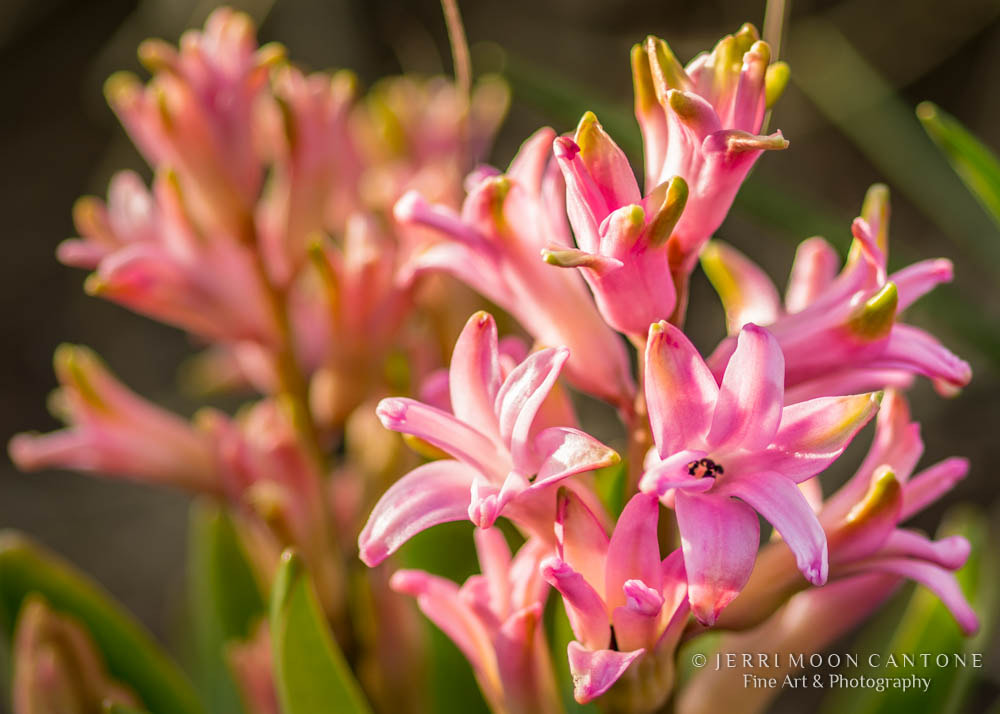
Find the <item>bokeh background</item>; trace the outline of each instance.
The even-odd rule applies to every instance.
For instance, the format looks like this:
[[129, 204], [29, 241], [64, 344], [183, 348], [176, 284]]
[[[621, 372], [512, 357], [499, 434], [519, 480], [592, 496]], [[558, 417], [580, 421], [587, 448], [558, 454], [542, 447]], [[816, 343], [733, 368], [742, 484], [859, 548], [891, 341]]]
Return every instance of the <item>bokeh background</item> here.
[[[972, 473], [943, 504], [922, 515], [918, 525], [933, 529], [948, 503], [975, 502], [997, 517], [1000, 440], [997, 436], [1000, 351], [1000, 234], [925, 136], [912, 111], [918, 102], [930, 98], [996, 149], [1000, 145], [1000, 4], [995, 0], [791, 1], [781, 54], [792, 66], [793, 81], [770, 121], [792, 141], [789, 150], [764, 156], [718, 234], [751, 255], [783, 286], [797, 240], [820, 233], [844, 250], [867, 186], [881, 180], [892, 187], [891, 264], [946, 255], [956, 262], [956, 283], [913, 307], [909, 320], [929, 327], [974, 366], [974, 383], [956, 400], [942, 400], [923, 384], [914, 391], [914, 413], [922, 423], [928, 463], [958, 453], [972, 458]], [[73, 233], [70, 208], [79, 194], [104, 194], [111, 173], [125, 167], [149, 174], [102, 98], [101, 83], [115, 69], [140, 71], [134, 47], [149, 35], [175, 41], [184, 28], [200, 25], [215, 3], [190, 0], [4, 0], [0, 5], [0, 222], [3, 237], [0, 438], [25, 429], [49, 430], [57, 425], [45, 409], [46, 394], [55, 386], [50, 357], [58, 342], [69, 341], [93, 346], [129, 385], [158, 402], [189, 414], [197, 405], [177, 389], [176, 368], [194, 348], [177, 332], [82, 293], [83, 273], [61, 266], [53, 259], [56, 244]], [[513, 85], [513, 106], [491, 158], [505, 166], [523, 138], [543, 123], [569, 131], [583, 108], [592, 108], [635, 161], [641, 161], [632, 111], [628, 48], [651, 32], [667, 39], [683, 61], [748, 20], [761, 27], [765, 3], [748, 1], [466, 0], [460, 3], [477, 68], [506, 71]], [[25, 530], [93, 575], [161, 637], [169, 640], [184, 567], [187, 498], [175, 493], [63, 473], [21, 474], [4, 458], [0, 462], [0, 526]], [[292, 59], [308, 68], [350, 67], [366, 82], [399, 71], [438, 73], [451, 70], [447, 42], [437, 0], [257, 0], [230, 3], [250, 13], [261, 25], [260, 37], [288, 45]], [[697, 343], [708, 350], [723, 333], [722, 312], [703, 275], [695, 279], [689, 324]], [[869, 440], [866, 431], [843, 461], [846, 474]], [[995, 652], [986, 654], [988, 675], [1000, 682]], [[779, 704], [792, 712], [805, 703], [792, 693]]]

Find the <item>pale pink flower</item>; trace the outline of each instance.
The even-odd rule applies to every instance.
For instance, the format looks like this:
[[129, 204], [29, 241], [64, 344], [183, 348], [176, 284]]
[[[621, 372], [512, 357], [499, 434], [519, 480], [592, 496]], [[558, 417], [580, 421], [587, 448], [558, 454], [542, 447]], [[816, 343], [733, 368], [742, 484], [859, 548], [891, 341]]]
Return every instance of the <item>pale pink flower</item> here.
[[554, 244], [547, 246], [543, 253], [547, 262], [564, 267], [578, 267], [589, 284], [603, 317], [613, 328], [628, 335], [642, 337], [653, 322], [672, 317], [677, 300], [668, 253], [667, 243], [687, 200], [687, 186], [683, 179], [675, 177], [659, 185], [643, 199], [624, 153], [604, 131], [594, 115], [588, 112], [581, 121], [573, 138], [560, 137], [555, 140], [554, 151], [567, 185], [567, 211], [576, 239], [577, 249]]
[[807, 580], [819, 586], [826, 581], [828, 568], [826, 534], [797, 484], [808, 480], [834, 461], [878, 408], [880, 393], [821, 398], [785, 407], [783, 395], [784, 363], [778, 341], [766, 330], [750, 323], [742, 328], [735, 352], [719, 385], [688, 338], [676, 327], [664, 322], [651, 325], [646, 353], [646, 395], [655, 447], [649, 453], [640, 489], [657, 495], [676, 512], [687, 574], [692, 612], [709, 626], [745, 586], [753, 568], [759, 543], [758, 513], [772, 523], [794, 554], [797, 565]]
[[64, 344], [55, 352], [55, 370], [61, 386], [52, 399], [54, 409], [68, 424], [67, 428], [43, 435], [25, 433], [14, 436], [8, 445], [11, 458], [20, 469], [31, 471], [47, 468], [63, 468], [175, 486], [198, 492], [219, 493], [222, 489], [215, 466], [212, 443], [208, 436], [179, 417], [141, 398], [116, 379], [89, 349]]
[[250, 247], [227, 238], [205, 238], [190, 221], [175, 174], [168, 171], [158, 173], [151, 193], [134, 172], [118, 172], [110, 183], [107, 206], [95, 198], [82, 198], [77, 204], [73, 215], [82, 238], [66, 241], [59, 246], [58, 258], [66, 264], [96, 269], [86, 282], [87, 291], [210, 340], [234, 341], [247, 340], [273, 346], [277, 330], [268, 308]]
[[543, 577], [561, 594], [576, 640], [569, 644], [568, 653], [576, 700], [583, 704], [606, 693], [616, 682], [636, 710], [652, 711], [662, 705], [672, 690], [674, 677], [673, 655], [689, 614], [683, 557], [679, 549], [661, 561], [657, 533], [659, 503], [655, 495], [639, 493], [632, 497], [623, 510], [609, 540], [604, 526], [574, 493], [560, 491], [555, 526], [559, 555], [542, 562]]
[[633, 46], [632, 59], [636, 115], [644, 139], [646, 194], [676, 175], [686, 181], [689, 191], [687, 204], [671, 236], [668, 247], [672, 264], [677, 270], [691, 272], [702, 246], [720, 225], [749, 170], [764, 150], [783, 149], [788, 143], [779, 132], [760, 137], [766, 108], [775, 103], [788, 77], [788, 67], [782, 63], [770, 64], [771, 51], [752, 25], [746, 24], [735, 34], [721, 39], [711, 53], [701, 53], [683, 68], [665, 42], [650, 36], [642, 46]]
[[[851, 580], [860, 574], [877, 573], [891, 576], [893, 581], [905, 578], [922, 583], [938, 595], [966, 634], [976, 631], [979, 621], [956, 582], [953, 572], [963, 566], [969, 554], [969, 542], [960, 535], [933, 541], [917, 531], [901, 528], [900, 524], [944, 495], [968, 472], [968, 460], [952, 457], [911, 475], [924, 450], [917, 423], [911, 422], [907, 404], [900, 392], [887, 391], [876, 422], [875, 436], [870, 450], [854, 476], [824, 502], [818, 492], [810, 499], [829, 541], [830, 581]], [[743, 628], [755, 625], [774, 612], [789, 595], [806, 586], [795, 569], [784, 545], [771, 543], [760, 553], [757, 566], [744, 592], [720, 617], [718, 626]], [[818, 479], [807, 484], [818, 491]]]
[[502, 534], [498, 529], [476, 529], [475, 540], [482, 574], [472, 576], [460, 587], [452, 581], [420, 571], [400, 570], [391, 577], [390, 586], [396, 591], [414, 596], [420, 608], [456, 645], [470, 662], [482, 692], [493, 711], [514, 714], [557, 713], [563, 710], [556, 686], [542, 620], [543, 607], [548, 588], [539, 574], [539, 561], [549, 552], [547, 545], [533, 538], [524, 544], [513, 558]]
[[422, 464], [394, 484], [379, 500], [359, 538], [360, 558], [370, 566], [379, 563], [413, 535], [438, 523], [467, 519], [486, 529], [502, 514], [543, 537], [549, 531], [554, 498], [553, 485], [567, 477], [615, 463], [620, 459], [614, 451], [571, 425], [548, 423], [542, 407], [570, 353], [566, 348], [547, 348], [532, 354], [505, 375], [500, 363], [496, 326], [492, 317], [482, 311], [472, 316], [458, 339], [450, 365], [449, 384], [452, 413], [406, 398], [386, 398], [379, 404], [377, 412], [385, 427], [420, 439], [455, 458]]
[[[862, 213], [853, 223], [854, 242], [845, 267], [836, 275], [837, 255], [822, 238], [811, 238], [799, 245], [783, 304], [768, 276], [741, 253], [721, 243], [713, 243], [703, 255], [703, 265], [715, 284], [726, 309], [729, 330], [734, 335], [746, 320], [766, 325], [778, 341], [785, 356], [787, 401], [797, 401], [815, 396], [847, 393], [889, 386], [906, 386], [916, 373], [932, 379], [938, 389], [948, 394], [971, 380], [971, 368], [926, 331], [897, 321], [900, 313], [937, 285], [952, 280], [952, 263], [945, 259], [923, 260], [887, 276], [888, 222], [888, 193], [884, 186], [876, 185], [869, 190]], [[720, 376], [737, 343], [733, 335], [720, 343], [708, 361], [716, 376]]]
[[266, 88], [270, 66], [283, 58], [284, 50], [275, 44], [257, 48], [253, 23], [246, 14], [223, 8], [211, 13], [202, 32], [190, 30], [181, 37], [179, 50], [161, 40], [148, 40], [140, 46], [140, 58], [155, 76], [146, 87], [130, 73], [117, 73], [108, 80], [106, 91], [109, 102], [140, 151], [153, 167], [169, 166], [177, 172], [197, 226], [208, 233], [221, 232], [233, 238], [245, 237], [248, 221], [261, 187], [264, 170], [253, 139], [253, 104]]
[[634, 389], [625, 348], [601, 318], [580, 276], [545, 264], [539, 253], [551, 242], [570, 248], [570, 239], [563, 207], [563, 184], [549, 158], [555, 132], [543, 128], [525, 142], [504, 176], [483, 168], [469, 177], [471, 186], [460, 215], [444, 205], [431, 205], [414, 192], [404, 196], [396, 206], [395, 215], [401, 223], [433, 229], [444, 240], [431, 244], [413, 256], [412, 271], [442, 270], [447, 271], [512, 314], [541, 345], [549, 347], [567, 346], [573, 354], [567, 366], [567, 376], [578, 387], [622, 407], [630, 402]]

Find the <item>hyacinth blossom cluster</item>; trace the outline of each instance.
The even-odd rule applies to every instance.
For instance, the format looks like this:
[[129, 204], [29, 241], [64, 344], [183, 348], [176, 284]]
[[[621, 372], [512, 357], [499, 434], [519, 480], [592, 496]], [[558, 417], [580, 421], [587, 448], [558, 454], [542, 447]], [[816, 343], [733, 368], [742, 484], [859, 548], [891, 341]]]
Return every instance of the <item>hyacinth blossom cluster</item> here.
[[[139, 47], [150, 81], [122, 74], [107, 81], [108, 101], [153, 171], [151, 185], [132, 171], [113, 176], [106, 199], [82, 198], [73, 213], [80, 236], [58, 246], [62, 263], [91, 270], [85, 290], [182, 330], [203, 348], [183, 372], [202, 393], [251, 389], [259, 395], [233, 415], [206, 406], [188, 420], [134, 394], [87, 348], [65, 345], [57, 349], [54, 409], [67, 427], [52, 433], [15, 435], [8, 450], [21, 469], [64, 468], [184, 489], [211, 499], [228, 512], [261, 592], [286, 592], [280, 565], [292, 550], [308, 572], [320, 609], [368, 706], [378, 711], [423, 711], [401, 682], [417, 688], [422, 654], [416, 608], [447, 635], [469, 663], [488, 707], [504, 714], [563, 711], [566, 696], [616, 712], [706, 711], [728, 706], [736, 685], [707, 670], [679, 687], [677, 649], [711, 630], [755, 651], [821, 649], [912, 579], [936, 592], [966, 634], [979, 625], [954, 576], [970, 553], [960, 536], [934, 541], [899, 524], [943, 496], [969, 469], [960, 457], [918, 470], [923, 446], [905, 394], [919, 375], [950, 397], [971, 380], [971, 368], [930, 334], [901, 320], [903, 310], [953, 274], [949, 260], [928, 260], [888, 273], [889, 201], [883, 185], [868, 190], [846, 262], [819, 237], [800, 244], [783, 301], [767, 274], [736, 249], [713, 239], [748, 172], [764, 153], [789, 147], [781, 132], [761, 133], [790, 73], [748, 24], [683, 66], [665, 41], [651, 37], [631, 50], [635, 110], [645, 148], [641, 187], [624, 152], [589, 111], [568, 134], [544, 127], [527, 138], [505, 171], [482, 163], [509, 99], [502, 79], [482, 76], [470, 89], [442, 78], [388, 77], [364, 93], [349, 72], [305, 74], [275, 44], [259, 46], [248, 17], [223, 8], [174, 46], [151, 40]], [[151, 707], [108, 663], [84, 624], [40, 597], [23, 604], [16, 629], [14, 695], [16, 714], [89, 711], [99, 702]], [[273, 617], [223, 653], [247, 714], [295, 713]], [[467, 522], [481, 570], [462, 583], [401, 563], [412, 537], [447, 522]], [[704, 357], [683, 330], [691, 275], [701, 265], [725, 306], [728, 335]], [[867, 423], [875, 420], [874, 443], [854, 476], [836, 491], [825, 475]], [[571, 389], [604, 402], [621, 427], [592, 436]], [[852, 603], [837, 629], [811, 631], [802, 618], [840, 597]], [[572, 639], [554, 656], [548, 606], [567, 618]], [[624, 494], [617, 505], [598, 484], [617, 477]], [[483, 298], [512, 318], [483, 311]], [[762, 520], [775, 534], [761, 546]]]

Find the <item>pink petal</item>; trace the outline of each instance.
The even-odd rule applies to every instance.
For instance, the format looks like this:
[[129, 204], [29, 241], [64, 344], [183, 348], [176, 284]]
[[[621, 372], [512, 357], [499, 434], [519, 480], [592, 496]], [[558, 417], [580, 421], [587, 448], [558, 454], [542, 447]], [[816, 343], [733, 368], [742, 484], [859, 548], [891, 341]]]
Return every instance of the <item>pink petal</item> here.
[[491, 639], [479, 620], [461, 598], [456, 584], [446, 579], [415, 570], [398, 570], [390, 580], [390, 587], [395, 591], [416, 597], [421, 611], [445, 633], [463, 653], [478, 673], [489, 674], [489, 670], [495, 667], [494, 653]]
[[542, 461], [538, 469], [534, 485], [549, 484], [578, 473], [594, 470], [619, 463], [620, 457], [616, 452], [582, 431], [567, 427], [551, 427], [541, 432], [534, 440], [533, 450]]
[[708, 438], [708, 443], [717, 448], [726, 445], [741, 446], [748, 449], [761, 449], [770, 444], [777, 431], [782, 417], [784, 373], [784, 357], [776, 340], [767, 330], [749, 323], [741, 330], [736, 349], [726, 368], [720, 388], [718, 400]]
[[522, 143], [510, 165], [506, 173], [508, 177], [522, 185], [531, 194], [536, 195], [542, 192], [542, 184], [546, 171], [547, 166], [552, 156], [552, 145], [556, 135], [555, 131], [547, 126], [539, 129]]
[[383, 425], [388, 429], [420, 438], [479, 470], [486, 477], [500, 481], [505, 478], [509, 470], [509, 457], [485, 435], [471, 426], [460, 421], [450, 414], [408, 398], [388, 398], [382, 400], [377, 407], [376, 412]]
[[611, 640], [611, 632], [608, 614], [604, 603], [599, 595], [583, 577], [566, 563], [557, 558], [549, 558], [542, 563], [542, 574], [545, 580], [562, 595], [567, 615], [576, 638], [591, 649], [601, 649], [607, 647]]
[[593, 113], [587, 112], [581, 121], [576, 131], [574, 139], [580, 150], [579, 156], [591, 177], [603, 196], [607, 206], [612, 210], [621, 206], [638, 203], [641, 197], [637, 183], [627, 158], [624, 153], [604, 130]]
[[639, 483], [639, 489], [645, 493], [653, 493], [662, 498], [672, 489], [684, 489], [693, 492], [703, 492], [711, 489], [715, 483], [714, 478], [705, 478], [690, 474], [689, 464], [708, 456], [706, 451], [689, 450], [679, 452], [649, 467], [642, 476]]
[[914, 580], [926, 586], [940, 598], [942, 602], [951, 612], [966, 635], [973, 635], [979, 629], [979, 619], [962, 592], [952, 572], [931, 563], [903, 558], [873, 558], [848, 567], [844, 572], [879, 572], [890, 573]]
[[820, 586], [826, 582], [828, 574], [828, 560], [826, 535], [816, 515], [804, 496], [793, 481], [775, 472], [760, 472], [752, 474], [741, 474], [726, 479], [717, 489], [718, 493], [736, 496], [752, 507], [771, 523], [792, 551], [796, 559], [797, 566], [809, 582]]
[[440, 523], [466, 519], [471, 485], [477, 473], [470, 467], [458, 461], [441, 460], [419, 466], [392, 485], [378, 501], [358, 539], [361, 560], [370, 566], [377, 565], [415, 534]]
[[898, 296], [897, 313], [901, 312], [922, 296], [929, 292], [939, 284], [951, 282], [953, 278], [953, 265], [951, 261], [946, 259], [933, 259], [915, 263], [889, 276], [889, 280], [897, 285]]
[[799, 244], [795, 256], [785, 296], [785, 305], [788, 313], [796, 313], [806, 308], [824, 291], [829, 287], [835, 278], [840, 261], [836, 251], [823, 238], [815, 237], [806, 240]]
[[623, 589], [626, 581], [636, 579], [657, 590], [661, 588], [662, 578], [657, 531], [659, 504], [656, 495], [639, 493], [632, 497], [623, 509], [609, 543], [605, 574], [605, 599], [609, 612], [613, 612], [615, 608], [626, 604], [626, 597]]
[[880, 394], [863, 394], [843, 397], [819, 398], [785, 407], [782, 412], [781, 424], [772, 444], [764, 451], [749, 457], [740, 470], [769, 470], [777, 472], [797, 482], [803, 481], [818, 473], [839, 457], [854, 436], [870, 419], [879, 408]]
[[781, 313], [781, 302], [774, 284], [764, 271], [739, 251], [722, 241], [714, 240], [705, 246], [700, 256], [701, 264], [719, 296], [726, 313], [727, 331], [731, 334], [737, 334], [746, 323], [766, 325], [776, 321]]
[[932, 336], [923, 330], [907, 325], [897, 323], [892, 327], [886, 347], [873, 366], [903, 368], [933, 379], [941, 380], [955, 387], [963, 387], [971, 381], [972, 373], [970, 365], [952, 353]]
[[933, 563], [949, 570], [959, 570], [968, 559], [971, 547], [969, 541], [961, 536], [951, 536], [933, 541], [917, 531], [895, 529], [879, 551], [879, 557], [896, 557], [915, 558]]
[[570, 670], [574, 684], [574, 697], [578, 703], [584, 704], [602, 695], [619, 679], [633, 662], [646, 652], [642, 649], [629, 652], [621, 652], [603, 649], [596, 651], [586, 649], [575, 641], [569, 643], [568, 650]]
[[717, 497], [712, 494], [694, 495], [681, 491], [675, 494], [675, 508], [681, 539], [684, 563], [688, 581], [688, 596], [693, 614], [703, 623], [709, 626], [714, 624], [719, 614], [740, 592], [750, 577], [759, 545], [759, 523], [755, 512], [749, 505], [726, 497]]
[[511, 590], [510, 597], [511, 606], [514, 610], [527, 607], [536, 604], [543, 604], [548, 591], [548, 585], [542, 576], [541, 569], [541, 562], [552, 553], [551, 544], [536, 538], [531, 538], [520, 548], [511, 563], [509, 577]]
[[665, 458], [679, 451], [704, 445], [719, 394], [719, 389], [710, 371], [693, 345], [679, 329], [664, 321], [650, 327], [645, 357], [646, 377], [645, 392], [653, 436], [661, 458]]
[[510, 612], [510, 588], [509, 576], [512, 559], [510, 550], [503, 534], [499, 529], [493, 528], [486, 529], [478, 528], [473, 532], [480, 569], [487, 582], [490, 599], [490, 608], [501, 619], [506, 618]]
[[470, 318], [457, 340], [452, 356], [449, 372], [449, 387], [452, 411], [459, 420], [475, 426], [484, 434], [499, 437], [493, 406], [501, 383], [496, 324], [492, 316], [480, 310]]
[[608, 549], [609, 539], [602, 524], [576, 494], [569, 490], [561, 489], [558, 496], [555, 529], [560, 558], [581, 574], [588, 583], [599, 593], [605, 592], [605, 566]]
[[905, 520], [936, 501], [945, 493], [951, 490], [957, 482], [965, 477], [969, 469], [969, 460], [959, 457], [952, 457], [927, 468], [911, 479], [905, 486], [903, 493], [903, 504], [901, 520]]
[[499, 424], [501, 438], [509, 447], [513, 460], [514, 467], [526, 475], [534, 474], [536, 459], [529, 437], [536, 414], [555, 383], [562, 368], [569, 356], [567, 348], [547, 348], [531, 355], [511, 372], [504, 381], [497, 395], [494, 408]]

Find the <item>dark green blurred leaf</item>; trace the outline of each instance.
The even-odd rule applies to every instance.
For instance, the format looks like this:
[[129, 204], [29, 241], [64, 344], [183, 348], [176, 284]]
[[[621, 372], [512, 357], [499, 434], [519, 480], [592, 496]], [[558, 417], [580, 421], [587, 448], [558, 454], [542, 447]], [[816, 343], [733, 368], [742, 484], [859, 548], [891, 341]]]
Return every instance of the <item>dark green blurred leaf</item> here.
[[270, 621], [276, 689], [284, 714], [316, 714], [320, 712], [336, 712], [340, 714], [368, 714], [371, 709], [331, 634], [312, 585], [301, 559], [291, 550], [284, 552], [272, 591], [270, 607]]
[[[995, 620], [998, 582], [995, 563], [991, 560], [992, 546], [987, 519], [977, 510], [966, 507], [949, 513], [938, 532], [938, 537], [961, 534], [971, 542], [972, 552], [967, 563], [956, 575], [960, 585], [981, 618], [980, 633], [971, 638], [964, 637], [948, 610], [932, 592], [922, 587], [917, 587], [882, 653], [882, 662], [890, 655], [929, 653], [962, 654], [983, 651]], [[941, 668], [923, 665], [918, 658], [916, 666], [888, 672], [884, 669], [864, 668], [857, 672], [847, 672], [848, 676], [859, 674], [869, 676], [916, 676], [931, 680], [929, 691], [889, 689], [880, 693], [873, 689], [840, 689], [832, 691], [824, 702], [824, 711], [831, 713], [849, 711], [855, 714], [959, 714], [968, 710], [963, 705], [977, 670], [970, 667]]]
[[595, 474], [595, 489], [598, 496], [610, 515], [617, 520], [624, 506], [625, 497], [626, 463], [622, 461], [616, 464], [598, 470]]
[[196, 661], [195, 680], [213, 714], [237, 714], [244, 710], [224, 654], [227, 641], [249, 639], [254, 622], [266, 615], [266, 605], [231, 520], [223, 508], [206, 501], [195, 503], [191, 508], [188, 553], [188, 594]]
[[917, 115], [930, 137], [946, 157], [961, 179], [996, 223], [1000, 226], [1000, 165], [993, 153], [954, 118], [930, 102], [923, 102], [917, 108]]
[[54, 610], [73, 615], [86, 625], [103, 655], [110, 675], [131, 687], [152, 711], [175, 714], [202, 714], [205, 710], [187, 678], [140, 624], [96, 584], [56, 556], [17, 532], [5, 532], [0, 537], [0, 623], [7, 641], [11, 641], [17, 614], [26, 595], [33, 592], [42, 594]]
[[137, 709], [123, 705], [109, 702], [104, 705], [103, 710], [103, 714], [151, 714], [143, 710]]

